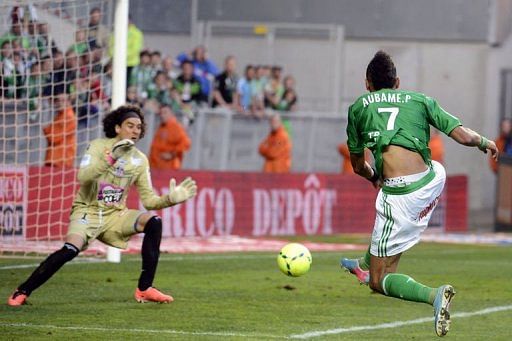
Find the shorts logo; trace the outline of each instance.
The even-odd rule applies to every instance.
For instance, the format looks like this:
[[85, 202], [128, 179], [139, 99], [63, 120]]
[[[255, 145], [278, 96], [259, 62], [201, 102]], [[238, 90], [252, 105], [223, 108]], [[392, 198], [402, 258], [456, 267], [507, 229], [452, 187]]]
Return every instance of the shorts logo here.
[[416, 220], [417, 221], [419, 221], [427, 216], [436, 206], [440, 198], [440, 196], [438, 196], [429, 204], [422, 210]]
[[124, 192], [124, 189], [121, 187], [106, 183], [100, 183], [98, 194], [98, 201], [102, 201], [107, 206], [112, 206], [120, 202]]

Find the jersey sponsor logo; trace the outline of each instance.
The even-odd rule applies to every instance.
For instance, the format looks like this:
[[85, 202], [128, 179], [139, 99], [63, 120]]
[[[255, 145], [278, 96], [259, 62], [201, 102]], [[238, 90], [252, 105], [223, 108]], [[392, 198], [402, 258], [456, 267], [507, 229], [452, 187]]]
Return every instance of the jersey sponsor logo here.
[[124, 192], [124, 188], [107, 183], [100, 183], [98, 194], [98, 201], [103, 202], [107, 206], [112, 206], [120, 202], [122, 198]]

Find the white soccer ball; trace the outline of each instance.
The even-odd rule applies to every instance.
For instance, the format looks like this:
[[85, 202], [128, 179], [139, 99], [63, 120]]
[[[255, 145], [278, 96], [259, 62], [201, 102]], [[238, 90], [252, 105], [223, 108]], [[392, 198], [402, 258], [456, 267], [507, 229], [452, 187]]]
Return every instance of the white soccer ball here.
[[280, 270], [286, 275], [296, 277], [301, 276], [308, 272], [310, 268], [312, 263], [312, 259], [311, 255], [309, 251], [304, 245], [297, 243], [291, 243], [284, 246], [281, 250], [277, 258], [277, 262]]

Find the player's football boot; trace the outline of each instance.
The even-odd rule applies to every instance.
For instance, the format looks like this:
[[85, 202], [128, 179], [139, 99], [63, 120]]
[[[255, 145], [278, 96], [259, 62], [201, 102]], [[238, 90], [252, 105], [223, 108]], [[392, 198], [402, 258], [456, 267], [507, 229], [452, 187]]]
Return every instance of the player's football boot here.
[[369, 271], [361, 269], [359, 265], [359, 260], [357, 259], [352, 259], [342, 258], [340, 262], [341, 267], [347, 271], [348, 271], [356, 276], [359, 282], [362, 284], [368, 285], [370, 277]]
[[454, 288], [450, 285], [444, 285], [439, 287], [433, 304], [434, 310], [434, 318], [435, 322], [434, 326], [437, 335], [441, 337], [447, 334], [449, 330], [451, 321], [450, 320], [449, 306], [452, 299], [455, 294]]
[[20, 306], [26, 304], [26, 300], [28, 296], [28, 295], [21, 291], [17, 289], [16, 289], [14, 293], [8, 298], [8, 300], [7, 304], [10, 306]]
[[169, 303], [173, 301], [173, 297], [169, 295], [164, 294], [155, 288], [151, 287], [149, 287], [149, 288], [143, 291], [142, 291], [137, 288], [136, 288], [134, 296], [137, 301], [137, 302], [141, 303], [150, 302], [165, 303]]

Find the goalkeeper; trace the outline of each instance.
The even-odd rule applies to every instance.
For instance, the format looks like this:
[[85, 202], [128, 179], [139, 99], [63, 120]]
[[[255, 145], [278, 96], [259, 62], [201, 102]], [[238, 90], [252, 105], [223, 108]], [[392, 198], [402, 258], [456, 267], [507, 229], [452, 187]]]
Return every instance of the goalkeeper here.
[[126, 248], [128, 240], [135, 234], [144, 233], [141, 253], [142, 257], [142, 268], [134, 298], [139, 302], [150, 301], [164, 303], [172, 302], [173, 298], [152, 287], [159, 257], [159, 250], [162, 232], [162, 223], [160, 217], [150, 212], [128, 209], [125, 204], [130, 186], [135, 185], [146, 210], [156, 210], [176, 205], [193, 197], [197, 192], [196, 182], [189, 177], [176, 187], [175, 179], [171, 179], [168, 195], [157, 196], [153, 191], [147, 157], [133, 145], [144, 136], [145, 128], [144, 116], [138, 107], [122, 106], [104, 116], [103, 127], [106, 137], [92, 141], [81, 161], [77, 177], [80, 187], [72, 206], [68, 233], [63, 247], [46, 258], [24, 283], [22, 283], [8, 299], [8, 304], [12, 306], [22, 305], [34, 290], [43, 284], [67, 262], [73, 259], [96, 238], [106, 244], [122, 249]]

